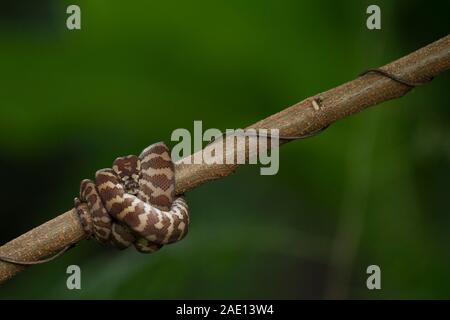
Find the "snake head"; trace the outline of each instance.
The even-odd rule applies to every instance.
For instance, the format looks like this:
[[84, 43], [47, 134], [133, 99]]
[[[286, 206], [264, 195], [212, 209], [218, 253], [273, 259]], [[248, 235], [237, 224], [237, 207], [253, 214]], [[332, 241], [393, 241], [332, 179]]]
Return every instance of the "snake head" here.
[[121, 157], [117, 158], [113, 163], [113, 169], [120, 179], [127, 193], [135, 195], [138, 193], [139, 185], [140, 169], [141, 171], [140, 165], [140, 161], [138, 157], [134, 155], [128, 155], [130, 156]]

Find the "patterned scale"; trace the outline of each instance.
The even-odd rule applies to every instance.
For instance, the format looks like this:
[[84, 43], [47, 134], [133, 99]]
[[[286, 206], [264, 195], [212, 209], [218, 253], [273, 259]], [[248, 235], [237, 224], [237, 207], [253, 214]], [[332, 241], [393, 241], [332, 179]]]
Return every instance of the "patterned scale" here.
[[92, 234], [99, 242], [111, 244], [121, 249], [128, 248], [132, 243], [139, 252], [150, 253], [158, 250], [165, 244], [169, 244], [180, 240], [187, 234], [189, 222], [188, 207], [183, 197], [175, 198], [175, 184], [174, 165], [170, 157], [169, 150], [165, 144], [161, 142], [147, 147], [138, 157], [133, 155], [118, 158], [114, 161], [112, 169], [103, 169], [96, 172], [95, 184], [92, 180], [83, 180], [80, 187], [80, 198], [75, 198], [75, 207], [78, 213], [85, 232]]

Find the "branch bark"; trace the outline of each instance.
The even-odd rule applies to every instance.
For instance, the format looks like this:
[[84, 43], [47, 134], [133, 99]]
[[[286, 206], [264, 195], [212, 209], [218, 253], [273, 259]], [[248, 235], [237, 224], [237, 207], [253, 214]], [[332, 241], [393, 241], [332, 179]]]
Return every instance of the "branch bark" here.
[[[401, 97], [409, 92], [411, 88], [378, 74], [367, 74], [344, 84], [306, 99], [248, 127], [258, 129], [279, 129], [280, 136], [300, 136], [309, 134], [327, 126], [338, 120], [385, 101]], [[34, 261], [44, 258], [80, 241], [86, 238], [74, 209], [72, 209], [24, 234], [0, 247], [0, 255], [22, 261]], [[412, 82], [423, 82], [434, 77], [450, 68], [450, 35], [447, 36], [402, 58], [383, 66], [382, 69]], [[236, 169], [238, 165], [216, 164], [184, 164], [180, 160], [175, 165], [177, 182], [176, 193], [180, 194], [206, 183], [230, 175]], [[4, 282], [25, 269], [25, 267], [0, 261], [0, 283]], [[312, 99], [320, 99], [320, 108], [313, 107]], [[246, 144], [236, 145], [236, 153], [242, 148], [246, 148]]]

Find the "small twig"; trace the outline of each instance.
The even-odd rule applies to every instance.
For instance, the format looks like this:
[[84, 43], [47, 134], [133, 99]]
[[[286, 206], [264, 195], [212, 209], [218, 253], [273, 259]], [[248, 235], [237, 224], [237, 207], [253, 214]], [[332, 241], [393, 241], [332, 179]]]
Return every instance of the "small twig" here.
[[[411, 90], [411, 86], [400, 83], [381, 74], [372, 72], [308, 99], [302, 101], [249, 127], [253, 129], [279, 129], [280, 136], [290, 137], [295, 136], [306, 136], [328, 126], [338, 120], [385, 101], [401, 97]], [[18, 261], [36, 261], [47, 257], [84, 239], [85, 235], [74, 209], [72, 209], [0, 247], [0, 255]], [[423, 83], [450, 68], [450, 35], [441, 39], [402, 58], [382, 67], [383, 70], [410, 84]], [[238, 165], [222, 164], [182, 164], [180, 160], [176, 165], [177, 194], [181, 194], [210, 181], [225, 177], [234, 172]], [[0, 262], [0, 284], [24, 269], [24, 266], [4, 262]], [[236, 153], [241, 152], [248, 146], [244, 143], [236, 145]], [[280, 143], [288, 143], [288, 139]]]

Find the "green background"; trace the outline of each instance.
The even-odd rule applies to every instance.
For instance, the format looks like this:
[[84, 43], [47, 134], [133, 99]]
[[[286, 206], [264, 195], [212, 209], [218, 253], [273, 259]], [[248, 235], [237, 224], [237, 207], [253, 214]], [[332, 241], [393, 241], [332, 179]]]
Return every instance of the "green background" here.
[[[0, 240], [2, 244], [71, 208], [82, 178], [92, 177], [97, 168], [109, 167], [116, 156], [139, 153], [146, 145], [162, 140], [171, 146], [170, 135], [175, 128], [193, 129], [193, 120], [203, 120], [204, 128], [242, 128], [303, 99], [354, 78], [364, 69], [384, 65], [449, 33], [448, 1], [375, 1], [382, 8], [382, 31], [369, 31], [366, 27], [366, 8], [373, 1], [270, 1], [266, 0], [188, 1], [2, 1], [0, 8], [0, 151], [1, 179]], [[319, 136], [285, 145], [280, 152], [280, 172], [274, 176], [260, 176], [258, 165], [242, 167], [233, 176], [195, 189], [187, 195], [191, 210], [191, 226], [188, 238], [153, 255], [142, 255], [131, 249], [122, 252], [100, 246], [94, 241], [84, 241], [58, 260], [31, 268], [0, 287], [0, 298], [116, 299], [235, 298], [360, 298], [369, 299], [450, 298], [450, 221], [449, 180], [450, 176], [449, 73], [399, 99], [386, 103], [336, 123]], [[65, 28], [66, 6], [77, 2], [82, 9], [82, 31], [70, 31]], [[366, 287], [366, 268], [373, 263], [382, 267], [382, 290], [369, 291]], [[66, 268], [75, 263], [82, 269], [82, 291], [66, 289]]]

